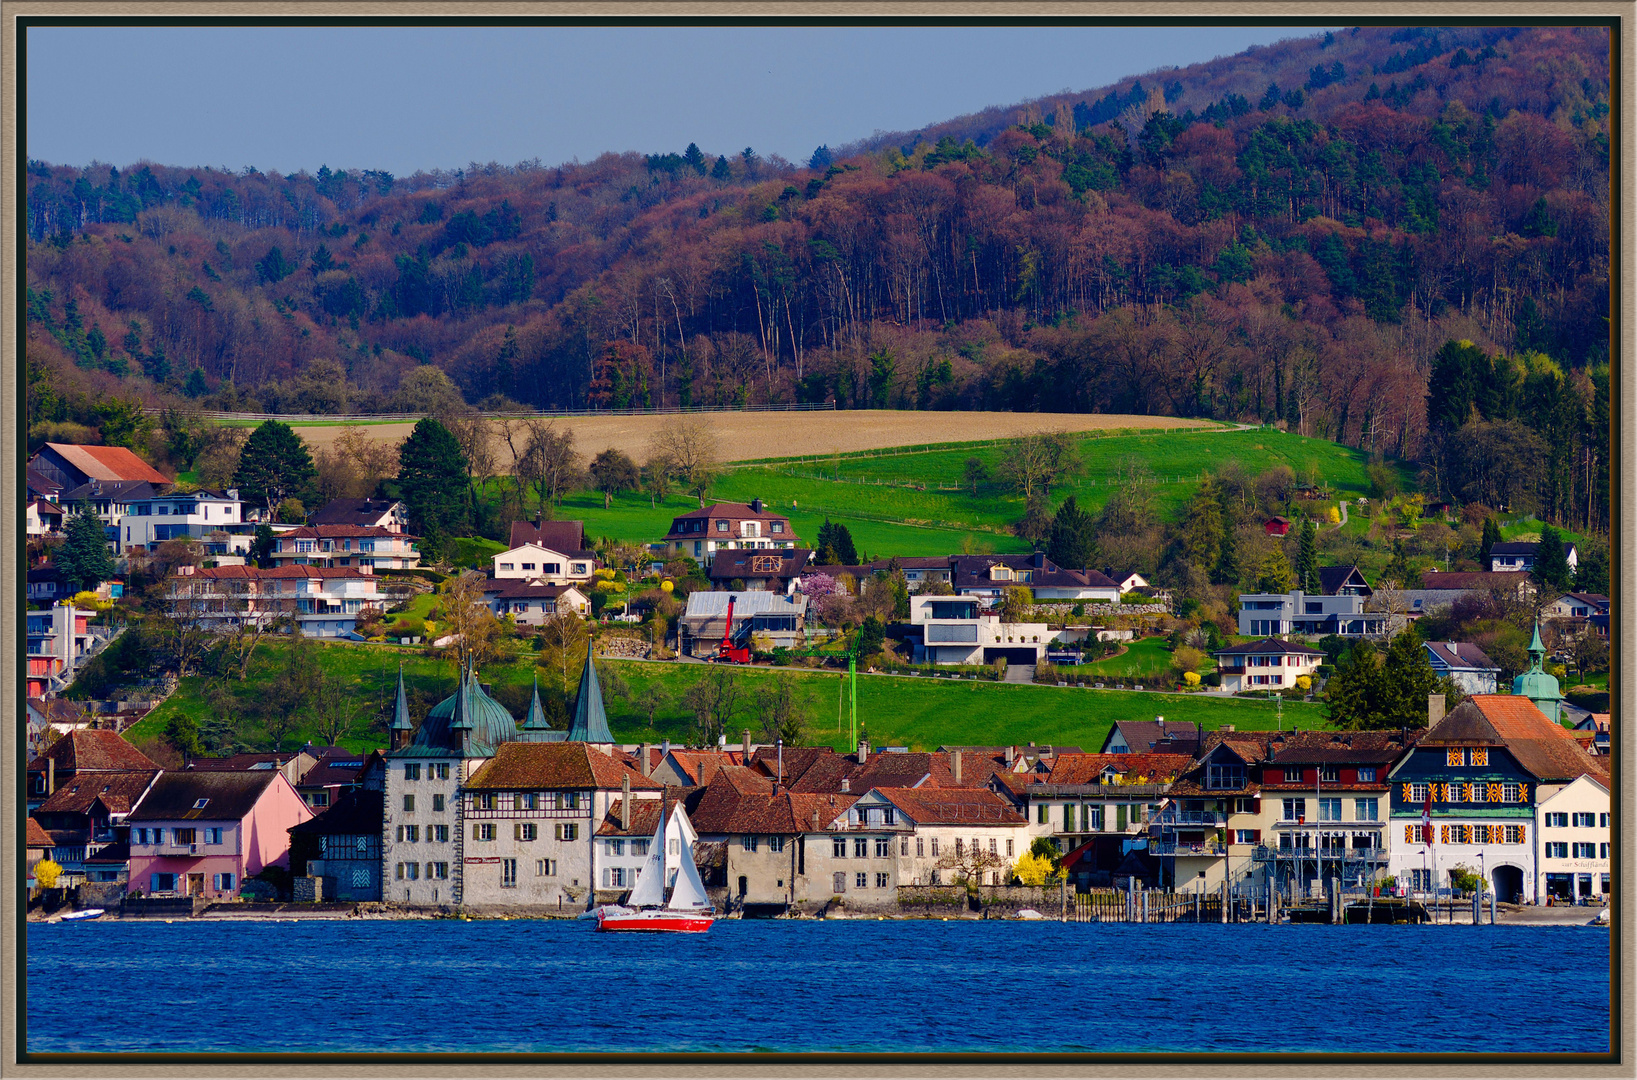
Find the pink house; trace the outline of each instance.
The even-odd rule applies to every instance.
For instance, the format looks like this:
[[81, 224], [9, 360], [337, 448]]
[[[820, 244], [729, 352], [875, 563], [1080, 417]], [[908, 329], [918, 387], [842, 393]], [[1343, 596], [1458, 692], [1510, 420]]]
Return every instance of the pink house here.
[[164, 772], [125, 821], [130, 828], [130, 890], [149, 895], [235, 896], [245, 880], [269, 866], [289, 866], [290, 828], [314, 816], [290, 781], [275, 769], [240, 772]]

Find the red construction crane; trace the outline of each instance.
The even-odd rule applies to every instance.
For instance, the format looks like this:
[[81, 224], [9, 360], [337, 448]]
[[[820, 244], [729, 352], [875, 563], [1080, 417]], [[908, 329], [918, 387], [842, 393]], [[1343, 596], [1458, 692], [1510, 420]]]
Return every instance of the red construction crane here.
[[714, 658], [715, 662], [746, 664], [751, 662], [749, 647], [736, 647], [732, 645], [733, 613], [735, 598], [730, 595], [727, 610], [726, 624], [723, 637], [719, 645], [717, 654]]

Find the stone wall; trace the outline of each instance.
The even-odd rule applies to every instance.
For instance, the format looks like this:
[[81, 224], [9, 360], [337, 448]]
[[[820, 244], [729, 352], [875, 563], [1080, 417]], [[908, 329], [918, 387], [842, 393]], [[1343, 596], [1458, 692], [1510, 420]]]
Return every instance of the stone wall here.
[[1056, 918], [1060, 911], [1060, 895], [1057, 887], [1019, 886], [979, 886], [975, 905], [964, 886], [899, 886], [897, 907], [900, 914], [921, 917], [966, 917], [982, 915], [992, 918], [1009, 918], [1026, 908], [1034, 909], [1048, 918]]
[[323, 902], [325, 895], [324, 878], [313, 876], [300, 876], [292, 879], [292, 898], [294, 902], [303, 903]]

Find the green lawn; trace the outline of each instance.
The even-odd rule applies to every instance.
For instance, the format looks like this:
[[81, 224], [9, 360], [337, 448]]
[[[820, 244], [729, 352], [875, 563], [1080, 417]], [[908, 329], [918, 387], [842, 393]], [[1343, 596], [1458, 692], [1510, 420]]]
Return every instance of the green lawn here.
[[1077, 673], [1114, 677], [1124, 679], [1146, 678], [1170, 669], [1172, 651], [1164, 637], [1150, 637], [1131, 642], [1125, 652], [1118, 655], [1074, 668]]
[[[811, 543], [826, 516], [846, 524], [862, 554], [929, 556], [966, 552], [1022, 553], [1030, 546], [1010, 533], [1009, 526], [1023, 515], [1023, 499], [994, 481], [981, 486], [976, 496], [963, 482], [966, 459], [977, 456], [993, 474], [1008, 451], [1005, 443], [984, 443], [930, 451], [879, 451], [836, 457], [794, 459], [730, 468], [712, 487], [709, 498], [746, 503], [757, 497], [790, 518], [797, 537]], [[1079, 438], [1084, 474], [1052, 490], [1054, 506], [1070, 495], [1095, 513], [1108, 499], [1118, 472], [1129, 459], [1139, 459], [1155, 480], [1156, 505], [1161, 515], [1174, 516], [1192, 493], [1202, 472], [1220, 470], [1233, 462], [1256, 474], [1280, 464], [1290, 465], [1300, 480], [1315, 478], [1344, 497], [1367, 494], [1366, 457], [1361, 452], [1323, 440], [1268, 430], [1208, 430], [1089, 435]], [[656, 505], [643, 495], [618, 496], [606, 510], [600, 493], [578, 492], [567, 495], [553, 517], [584, 520], [588, 535], [651, 544], [665, 535], [674, 516], [699, 507], [696, 498], [674, 494]]]
[[[1164, 715], [1171, 720], [1193, 720], [1210, 730], [1230, 723], [1242, 730], [1272, 729], [1280, 720], [1274, 703], [1259, 700], [1071, 688], [864, 674], [859, 676], [858, 719], [874, 744], [932, 748], [944, 744], [1052, 743], [1097, 748], [1115, 721]], [[320, 643], [320, 661], [327, 673], [350, 687], [363, 712], [382, 716], [390, 705], [400, 659], [407, 685], [436, 699], [453, 690], [453, 670], [448, 660], [424, 656], [424, 649]], [[613, 734], [621, 742], [693, 742], [693, 721], [680, 701], [687, 689], [711, 670], [703, 665], [607, 661], [635, 695], [656, 681], [669, 695], [670, 703], [659, 709], [651, 726], [635, 706], [610, 694], [606, 702]], [[810, 702], [809, 743], [842, 747], [849, 739], [843, 693], [845, 675], [835, 671], [754, 668], [733, 670], [750, 694], [778, 673], [790, 672]], [[127, 733], [134, 742], [161, 735], [169, 718], [179, 712], [204, 720], [203, 677], [189, 677], [169, 699]], [[479, 678], [498, 687], [527, 688], [536, 673], [532, 653], [485, 668]], [[288, 645], [278, 642], [265, 646], [251, 669], [254, 682], [270, 681]], [[1323, 727], [1323, 711], [1312, 703], [1285, 704], [1285, 726]], [[365, 750], [385, 742], [380, 730], [345, 740], [350, 749]], [[756, 727], [754, 707], [748, 705], [733, 727]], [[299, 727], [285, 743], [298, 746], [311, 732]], [[253, 729], [245, 733], [253, 742], [263, 736]]]

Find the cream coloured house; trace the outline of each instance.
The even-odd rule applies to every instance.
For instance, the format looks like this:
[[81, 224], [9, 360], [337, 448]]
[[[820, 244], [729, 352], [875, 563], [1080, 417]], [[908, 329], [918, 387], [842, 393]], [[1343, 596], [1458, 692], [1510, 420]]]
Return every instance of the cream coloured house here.
[[586, 583], [591, 579], [596, 568], [596, 560], [588, 551], [563, 552], [532, 542], [512, 548], [493, 557], [493, 577], [497, 580], [525, 580], [557, 585]]
[[1610, 794], [1608, 788], [1591, 775], [1583, 775], [1546, 797], [1536, 808], [1536, 828], [1540, 846], [1538, 891], [1540, 895], [1552, 897], [1554, 901], [1585, 900], [1607, 902], [1610, 895]]

